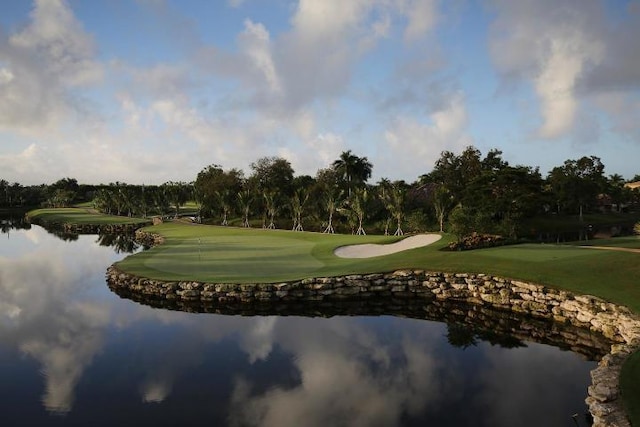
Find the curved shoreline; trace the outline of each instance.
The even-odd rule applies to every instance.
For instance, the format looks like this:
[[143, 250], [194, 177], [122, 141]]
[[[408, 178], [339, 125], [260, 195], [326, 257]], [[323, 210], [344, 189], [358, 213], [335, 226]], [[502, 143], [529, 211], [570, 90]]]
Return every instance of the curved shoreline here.
[[[263, 303], [345, 301], [372, 298], [453, 301], [506, 310], [598, 332], [615, 343], [591, 373], [592, 381], [586, 401], [594, 421], [593, 426], [631, 426], [624, 409], [619, 386], [620, 372], [627, 357], [640, 349], [640, 318], [626, 308], [593, 296], [576, 294], [563, 290], [528, 282], [484, 274], [431, 272], [418, 269], [372, 274], [314, 278], [278, 283], [251, 284], [209, 283], [194, 281], [170, 281], [154, 280], [125, 273], [113, 265], [107, 269], [107, 283], [114, 292], [173, 302], [180, 301], [186, 304], [233, 303], [248, 304]], [[149, 245], [161, 244], [165, 239], [159, 234], [136, 230], [136, 238]]]
[[449, 300], [479, 305], [485, 305], [584, 328], [601, 334], [615, 343], [592, 372], [592, 384], [588, 390], [587, 404], [594, 419], [594, 426], [630, 426], [623, 408], [619, 387], [619, 377], [623, 363], [629, 355], [640, 348], [640, 320], [627, 309], [592, 296], [575, 294], [527, 282], [480, 274], [429, 272], [422, 270], [401, 270], [386, 274], [352, 275], [340, 277], [311, 278], [298, 281], [273, 284], [238, 284], [206, 283], [190, 281], [168, 282], [147, 279], [127, 274], [112, 266], [107, 270], [107, 281], [111, 290], [168, 300], [180, 300], [184, 302], [227, 302], [252, 303], [259, 302], [356, 300], [370, 297]]

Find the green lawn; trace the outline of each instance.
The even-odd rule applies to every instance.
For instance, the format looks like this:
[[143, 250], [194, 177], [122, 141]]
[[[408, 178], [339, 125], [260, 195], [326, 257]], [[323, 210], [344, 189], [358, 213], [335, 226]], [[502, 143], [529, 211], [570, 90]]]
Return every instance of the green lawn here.
[[317, 276], [328, 276], [377, 270], [375, 261], [357, 261], [337, 258], [332, 254], [335, 248], [346, 244], [392, 242], [399, 239], [380, 236], [328, 235], [317, 233], [303, 233], [280, 230], [249, 229], [172, 223], [165, 223], [147, 229], [159, 233], [166, 237], [165, 244], [127, 258], [119, 263], [119, 267], [126, 271], [146, 277], [169, 280], [183, 279], [216, 282], [252, 283], [259, 282], [268, 283]]
[[[120, 268], [135, 275], [166, 280], [192, 280], [213, 282], [266, 283], [322, 276], [333, 276], [357, 273], [386, 272], [401, 268], [419, 268], [438, 271], [485, 273], [531, 281], [580, 293], [596, 295], [610, 301], [626, 305], [640, 314], [640, 271], [639, 254], [588, 249], [569, 245], [527, 244], [461, 252], [441, 251], [453, 237], [447, 235], [433, 245], [386, 256], [367, 259], [342, 259], [333, 255], [334, 248], [344, 245], [362, 243], [390, 243], [399, 239], [392, 237], [376, 236], [329, 235], [317, 233], [303, 233], [280, 230], [267, 230], [165, 223], [147, 229], [166, 236], [165, 244], [127, 258], [119, 263]], [[622, 238], [620, 244], [629, 245], [629, 240]]]
[[33, 222], [39, 222], [46, 225], [51, 224], [76, 224], [80, 225], [89, 224], [93, 225], [114, 224], [137, 224], [151, 221], [145, 219], [111, 215], [102, 214], [87, 208], [47, 208], [33, 210], [27, 213], [29, 220]]
[[584, 246], [604, 246], [619, 247], [635, 249], [640, 249], [640, 237], [636, 236], [630, 236], [628, 237], [621, 237], [606, 239], [599, 239], [579, 242], [578, 244]]

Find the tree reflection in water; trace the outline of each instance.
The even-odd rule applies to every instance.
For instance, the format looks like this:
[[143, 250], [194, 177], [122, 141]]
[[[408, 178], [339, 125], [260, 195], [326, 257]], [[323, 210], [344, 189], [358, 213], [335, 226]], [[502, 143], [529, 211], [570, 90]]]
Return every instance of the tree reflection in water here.
[[130, 254], [139, 250], [142, 246], [135, 240], [135, 236], [132, 234], [119, 233], [121, 234], [99, 234], [96, 242], [101, 246], [114, 248], [115, 252], [119, 254]]

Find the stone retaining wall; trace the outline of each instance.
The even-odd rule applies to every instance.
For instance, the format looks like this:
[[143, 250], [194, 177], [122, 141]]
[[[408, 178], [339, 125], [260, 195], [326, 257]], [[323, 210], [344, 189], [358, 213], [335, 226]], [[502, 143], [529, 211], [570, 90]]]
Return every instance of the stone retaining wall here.
[[[421, 270], [401, 270], [389, 273], [313, 278], [281, 283], [259, 284], [207, 283], [193, 281], [161, 281], [138, 277], [122, 272], [112, 265], [107, 271], [107, 282], [114, 291], [135, 294], [172, 301], [195, 302], [235, 302], [249, 304], [260, 302], [278, 303], [292, 301], [312, 302], [368, 299], [366, 298], [447, 300], [497, 308], [587, 329], [601, 334], [615, 343], [591, 373], [592, 381], [586, 401], [594, 420], [594, 426], [629, 426], [620, 398], [619, 375], [625, 359], [640, 347], [640, 319], [627, 308], [610, 303], [593, 296], [579, 295], [533, 283], [482, 274], [432, 272]], [[161, 243], [162, 236], [147, 234], [145, 243]]]

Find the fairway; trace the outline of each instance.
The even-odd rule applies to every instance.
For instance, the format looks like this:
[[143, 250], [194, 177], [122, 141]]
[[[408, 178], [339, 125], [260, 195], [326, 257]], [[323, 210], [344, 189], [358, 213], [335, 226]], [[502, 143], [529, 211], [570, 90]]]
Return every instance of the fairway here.
[[507, 248], [491, 248], [477, 251], [477, 256], [482, 257], [509, 260], [517, 262], [546, 262], [581, 257], [588, 257], [592, 254], [587, 254], [582, 248], [573, 246], [561, 246], [537, 244], [524, 244], [520, 245], [514, 245]]

